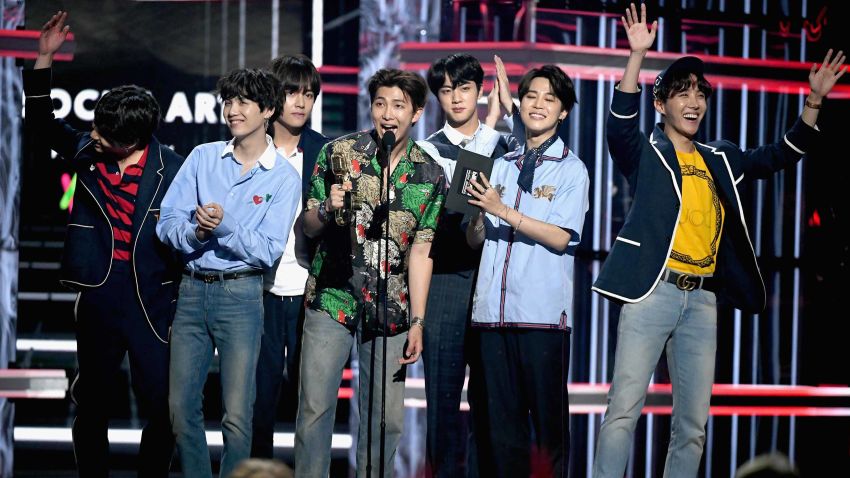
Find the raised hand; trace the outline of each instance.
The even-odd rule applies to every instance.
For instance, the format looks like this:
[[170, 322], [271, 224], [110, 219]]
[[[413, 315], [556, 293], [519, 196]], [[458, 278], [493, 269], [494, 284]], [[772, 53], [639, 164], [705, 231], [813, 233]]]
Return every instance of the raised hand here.
[[69, 13], [63, 11], [59, 11], [46, 22], [41, 29], [39, 40], [39, 55], [53, 55], [61, 47], [70, 31], [70, 25], [64, 25]]
[[499, 101], [509, 117], [513, 114], [513, 109], [514, 105], [510, 89], [510, 83], [504, 64], [499, 56], [495, 54], [494, 61], [496, 69], [496, 76], [499, 89], [498, 91]]
[[631, 3], [624, 16], [621, 20], [627, 35], [631, 52], [647, 52], [654, 42], [657, 30], [657, 20], [653, 22], [650, 29], [647, 28], [646, 12], [646, 8], [645, 4], [641, 3], [641, 8], [640, 17], [638, 17], [637, 10], [633, 2]]
[[493, 129], [501, 116], [501, 109], [499, 101], [499, 82], [497, 76], [494, 80], [494, 84], [488, 96], [488, 110], [487, 115], [485, 118], [485, 124]]
[[821, 65], [814, 64], [811, 69], [808, 76], [811, 92], [809, 96], [810, 99], [817, 102], [827, 96], [838, 80], [847, 71], [848, 67], [843, 67], [846, 57], [841, 50], [832, 59], [833, 50], [829, 49]]

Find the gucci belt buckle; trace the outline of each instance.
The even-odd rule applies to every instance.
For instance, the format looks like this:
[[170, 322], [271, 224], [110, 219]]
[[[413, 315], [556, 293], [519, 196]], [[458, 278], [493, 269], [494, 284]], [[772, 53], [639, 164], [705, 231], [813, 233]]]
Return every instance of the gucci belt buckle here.
[[676, 285], [680, 290], [687, 291], [691, 291], [695, 289], [698, 283], [699, 282], [693, 281], [691, 277], [686, 274], [680, 274], [676, 280]]

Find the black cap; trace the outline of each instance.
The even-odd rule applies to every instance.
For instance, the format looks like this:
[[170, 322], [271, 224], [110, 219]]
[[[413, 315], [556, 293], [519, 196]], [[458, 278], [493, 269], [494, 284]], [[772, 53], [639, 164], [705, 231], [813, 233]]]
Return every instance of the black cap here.
[[702, 60], [693, 56], [685, 56], [676, 60], [656, 77], [653, 88], [653, 96], [657, 98], [660, 87], [667, 84], [673, 73], [678, 71], [692, 73], [701, 78], [704, 74], [704, 64]]

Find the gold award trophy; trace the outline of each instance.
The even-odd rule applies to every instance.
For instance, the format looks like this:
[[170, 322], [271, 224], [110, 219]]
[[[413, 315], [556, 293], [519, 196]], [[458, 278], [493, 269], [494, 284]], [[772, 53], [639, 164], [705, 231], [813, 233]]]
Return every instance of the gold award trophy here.
[[[345, 191], [343, 207], [334, 211], [336, 225], [343, 226], [350, 223], [353, 212], [360, 209], [361, 205], [361, 200], [353, 189], [352, 191]], [[351, 167], [349, 161], [341, 155], [331, 155], [331, 170], [335, 177], [335, 183], [341, 186], [351, 180]]]

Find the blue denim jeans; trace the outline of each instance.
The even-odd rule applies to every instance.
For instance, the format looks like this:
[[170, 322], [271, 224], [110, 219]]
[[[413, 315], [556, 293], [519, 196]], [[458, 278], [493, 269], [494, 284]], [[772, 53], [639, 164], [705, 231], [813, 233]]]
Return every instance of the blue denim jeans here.
[[672, 429], [664, 471], [664, 478], [693, 477], [697, 475], [703, 450], [715, 365], [716, 341], [716, 302], [714, 293], [699, 289], [688, 292], [679, 289], [673, 284], [661, 281], [654, 291], [641, 302], [624, 305], [620, 314], [612, 384], [608, 396], [608, 407], [600, 430], [593, 472], [594, 478], [623, 476], [632, 445], [634, 431], [643, 407], [649, 382], [665, 345], [673, 395]]
[[[331, 446], [339, 388], [343, 371], [356, 335], [322, 311], [306, 309], [303, 329], [300, 368], [299, 407], [296, 423], [295, 450], [295, 477], [300, 478], [326, 478], [330, 472]], [[369, 406], [371, 388], [372, 424], [371, 450], [372, 464], [372, 477], [379, 476], [380, 452], [381, 380], [383, 337], [365, 338], [360, 328], [356, 334], [359, 360], [359, 411], [361, 419], [358, 435], [357, 477], [366, 478]], [[407, 337], [406, 332], [387, 338], [387, 363], [385, 461], [385, 477], [392, 477], [396, 450], [402, 434], [404, 414], [404, 394], [406, 366], [397, 364], [402, 355]], [[373, 355], [375, 359], [373, 378], [371, 369]]]
[[212, 472], [205, 434], [202, 402], [204, 386], [215, 349], [219, 352], [223, 408], [222, 429], [224, 445], [219, 476], [228, 476], [238, 463], [250, 455], [252, 431], [252, 412], [255, 399], [255, 373], [263, 325], [262, 275], [210, 283], [184, 276], [181, 286], [171, 337], [170, 387], [169, 400], [171, 419], [183, 472], [186, 477], [212, 477]]

